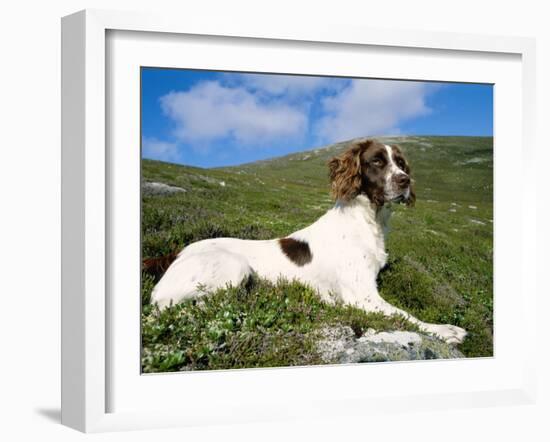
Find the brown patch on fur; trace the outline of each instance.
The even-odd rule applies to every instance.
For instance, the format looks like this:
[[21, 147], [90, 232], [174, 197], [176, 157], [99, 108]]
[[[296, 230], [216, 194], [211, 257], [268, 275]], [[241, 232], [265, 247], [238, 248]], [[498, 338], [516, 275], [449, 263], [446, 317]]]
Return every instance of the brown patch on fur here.
[[300, 267], [306, 265], [312, 261], [312, 254], [310, 250], [309, 245], [307, 242], [290, 238], [282, 238], [278, 240], [282, 251], [293, 263]]
[[[393, 156], [396, 163], [407, 175], [411, 176], [411, 170], [409, 165], [399, 146], [395, 145], [391, 145]], [[411, 178], [410, 190], [410, 194], [409, 198], [404, 203], [409, 207], [414, 207], [416, 199], [416, 195], [413, 183], [415, 182]]]
[[371, 201], [379, 208], [385, 204], [385, 199], [386, 173], [390, 163], [385, 145], [373, 140], [368, 149], [363, 152], [361, 156], [363, 186], [360, 193], [365, 193]]
[[159, 280], [161, 278], [168, 268], [177, 257], [180, 252], [173, 252], [167, 255], [160, 257], [150, 258], [144, 259], [142, 263], [142, 270], [154, 276], [155, 280]]
[[392, 145], [390, 146], [392, 151], [393, 159], [397, 166], [406, 173], [410, 175], [410, 168], [400, 148], [396, 145]]

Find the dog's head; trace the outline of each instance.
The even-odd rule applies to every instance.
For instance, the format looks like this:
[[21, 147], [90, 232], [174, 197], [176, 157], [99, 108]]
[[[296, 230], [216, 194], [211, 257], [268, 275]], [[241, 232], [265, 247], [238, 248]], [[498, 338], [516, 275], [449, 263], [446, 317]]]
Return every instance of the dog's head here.
[[349, 201], [361, 194], [366, 195], [372, 203], [381, 206], [388, 202], [402, 202], [412, 206], [416, 200], [410, 174], [410, 168], [401, 150], [395, 145], [389, 146], [373, 140], [367, 140], [356, 143], [342, 154], [332, 159], [328, 162], [333, 196], [338, 200]]

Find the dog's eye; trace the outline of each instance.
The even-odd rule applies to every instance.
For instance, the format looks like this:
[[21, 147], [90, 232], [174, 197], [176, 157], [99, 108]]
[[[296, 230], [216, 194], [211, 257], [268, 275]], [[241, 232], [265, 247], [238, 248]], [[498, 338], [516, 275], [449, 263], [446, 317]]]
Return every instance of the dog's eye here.
[[380, 167], [384, 164], [383, 163], [381, 159], [376, 158], [372, 160], [371, 163], [373, 166]]

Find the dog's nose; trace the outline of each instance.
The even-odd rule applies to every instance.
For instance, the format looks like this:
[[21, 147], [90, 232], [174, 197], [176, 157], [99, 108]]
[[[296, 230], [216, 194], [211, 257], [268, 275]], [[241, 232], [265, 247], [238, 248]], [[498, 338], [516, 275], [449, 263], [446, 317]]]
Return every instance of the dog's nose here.
[[399, 174], [395, 179], [396, 184], [401, 188], [407, 187], [410, 183], [410, 178], [408, 175], [404, 174]]

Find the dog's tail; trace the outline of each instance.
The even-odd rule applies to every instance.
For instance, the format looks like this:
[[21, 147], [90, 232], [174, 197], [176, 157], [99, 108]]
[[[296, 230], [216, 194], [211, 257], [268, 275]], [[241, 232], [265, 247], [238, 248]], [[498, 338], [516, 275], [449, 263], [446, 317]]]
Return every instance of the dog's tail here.
[[146, 272], [154, 276], [155, 280], [159, 280], [168, 268], [177, 257], [180, 251], [175, 251], [165, 256], [157, 257], [147, 258], [142, 261], [142, 271]]

